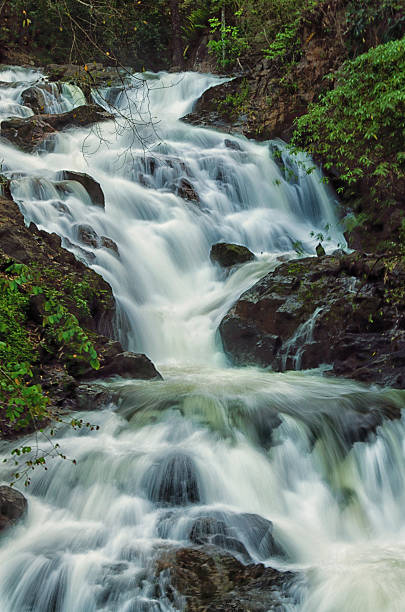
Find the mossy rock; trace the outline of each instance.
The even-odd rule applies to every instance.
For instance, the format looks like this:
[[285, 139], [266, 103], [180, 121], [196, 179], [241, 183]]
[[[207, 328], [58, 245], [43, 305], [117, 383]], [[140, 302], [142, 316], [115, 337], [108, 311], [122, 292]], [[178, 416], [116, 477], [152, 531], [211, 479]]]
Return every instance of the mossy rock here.
[[210, 254], [210, 257], [213, 262], [217, 263], [221, 266], [226, 268], [252, 261], [255, 259], [255, 255], [245, 246], [231, 243], [217, 243], [212, 246]]

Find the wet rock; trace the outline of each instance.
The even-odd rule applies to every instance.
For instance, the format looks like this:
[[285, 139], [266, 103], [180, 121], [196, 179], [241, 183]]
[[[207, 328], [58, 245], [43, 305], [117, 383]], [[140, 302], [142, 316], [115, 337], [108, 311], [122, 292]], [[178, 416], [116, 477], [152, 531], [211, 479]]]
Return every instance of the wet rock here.
[[[168, 551], [156, 562], [156, 572], [158, 576], [163, 571], [169, 574], [171, 583], [177, 592], [185, 596], [186, 605], [185, 610], [189, 612], [199, 612], [203, 610], [211, 612], [228, 612], [232, 610], [240, 612], [266, 612], [285, 608], [286, 604], [292, 603], [292, 597], [288, 594], [295, 575], [290, 572], [282, 572], [261, 564], [245, 566], [233, 556], [225, 553], [219, 553], [217, 549], [208, 546], [204, 549], [185, 548]], [[172, 600], [174, 595], [168, 584], [167, 593], [168, 598]]]
[[281, 345], [281, 340], [278, 335], [270, 333], [265, 333], [254, 321], [244, 320], [231, 312], [222, 320], [219, 328], [225, 353], [232, 358], [232, 363], [237, 366], [252, 365], [258, 365], [265, 367], [272, 363]]
[[223, 267], [229, 267], [251, 261], [255, 259], [254, 255], [247, 247], [240, 245], [229, 243], [217, 243], [212, 246], [210, 253], [210, 259]]
[[105, 208], [105, 197], [101, 187], [99, 183], [89, 175], [84, 173], [65, 170], [59, 173], [60, 180], [64, 180], [75, 181], [81, 184], [85, 188], [91, 199], [94, 204], [101, 207], [101, 208]]
[[186, 178], [182, 178], [179, 183], [176, 190], [178, 195], [182, 198], [191, 201], [195, 201], [199, 203], [200, 199], [192, 184]]
[[27, 510], [28, 504], [24, 495], [15, 489], [8, 486], [0, 486], [0, 532], [9, 528], [23, 518]]
[[[78, 239], [85, 244], [93, 248], [105, 248], [110, 250], [119, 255], [118, 245], [110, 238], [103, 236], [100, 237], [91, 226], [87, 225], [77, 225], [77, 231]], [[94, 260], [94, 254], [93, 257]]]
[[93, 384], [80, 384], [76, 390], [76, 408], [79, 410], [97, 410], [105, 408], [105, 407], [116, 399], [115, 394], [107, 388], [101, 385]]
[[231, 553], [236, 553], [241, 555], [244, 560], [249, 560], [250, 556], [243, 543], [233, 536], [231, 531], [224, 522], [211, 516], [197, 518], [194, 523], [190, 532], [189, 539], [194, 543], [199, 545], [210, 544], [223, 549]]
[[[324, 363], [334, 364], [334, 373], [369, 382], [373, 381], [401, 388], [405, 386], [402, 353], [405, 349], [405, 305], [402, 301], [394, 305], [386, 299], [387, 291], [402, 287], [405, 282], [405, 268], [399, 264], [389, 276], [377, 256], [354, 253], [348, 255], [336, 255], [290, 261], [282, 264], [242, 295], [221, 322], [219, 329], [225, 351], [234, 364], [254, 364], [279, 370], [291, 367], [312, 368]], [[293, 358], [300, 351], [300, 361]]]
[[92, 227], [88, 225], [79, 225], [77, 229], [78, 237], [83, 243], [94, 248], [99, 247], [100, 239], [98, 235]]
[[235, 140], [225, 139], [224, 142], [225, 147], [237, 151], [242, 151], [242, 149], [239, 143]]
[[48, 76], [49, 81], [63, 81], [72, 82], [80, 86], [84, 89], [88, 86], [97, 86], [110, 85], [116, 82], [118, 84], [122, 83], [122, 79], [128, 75], [127, 69], [105, 66], [98, 62], [88, 62], [86, 71], [84, 65], [70, 64], [49, 64], [43, 69]]
[[167, 455], [157, 460], [147, 471], [142, 481], [142, 486], [146, 489], [149, 499], [154, 502], [170, 505], [185, 505], [199, 502], [201, 499], [197, 468], [192, 458], [185, 454], [178, 452]]
[[[125, 351], [115, 354], [107, 355], [99, 344], [99, 339], [96, 339], [95, 346], [101, 360], [101, 367], [97, 370], [93, 369], [87, 364], [79, 360], [69, 362], [69, 372], [77, 378], [88, 379], [108, 378], [114, 376], [119, 376], [124, 378], [128, 378], [149, 380], [162, 378], [153, 364], [146, 355]], [[115, 347], [120, 344], [113, 342]]]
[[62, 114], [48, 114], [36, 115], [26, 118], [13, 118], [2, 121], [0, 126], [1, 130], [1, 136], [5, 138], [25, 152], [31, 152], [49, 136], [49, 135], [68, 127], [84, 127], [99, 122], [111, 120], [115, 117], [97, 105], [92, 105], [84, 105]]
[[56, 202], [52, 202], [52, 206], [59, 212], [63, 215], [72, 219], [73, 219], [73, 217], [69, 209], [69, 208], [64, 202], [60, 201], [54, 201]]
[[60, 95], [60, 88], [55, 84], [51, 84], [44, 82], [38, 83], [24, 90], [21, 94], [21, 100], [24, 105], [32, 109], [33, 113], [37, 115], [43, 113], [47, 103], [46, 95], [45, 91], [57, 97]]
[[110, 238], [101, 235], [100, 240], [100, 246], [108, 249], [114, 251], [118, 256], [119, 254], [119, 250], [117, 244]]

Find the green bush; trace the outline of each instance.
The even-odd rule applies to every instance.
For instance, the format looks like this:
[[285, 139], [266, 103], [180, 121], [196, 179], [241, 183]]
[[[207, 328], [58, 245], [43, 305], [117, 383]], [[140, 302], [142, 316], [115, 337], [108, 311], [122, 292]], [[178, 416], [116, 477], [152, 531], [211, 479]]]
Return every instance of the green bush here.
[[346, 185], [353, 185], [364, 179], [372, 183], [380, 191], [387, 187], [395, 190], [395, 185], [405, 177], [405, 154], [404, 150], [405, 130], [405, 37], [373, 48], [351, 61], [347, 61], [334, 76], [334, 88], [328, 92], [316, 103], [310, 106], [307, 114], [298, 119], [292, 141], [294, 146], [301, 147], [322, 160], [326, 169], [335, 171]]

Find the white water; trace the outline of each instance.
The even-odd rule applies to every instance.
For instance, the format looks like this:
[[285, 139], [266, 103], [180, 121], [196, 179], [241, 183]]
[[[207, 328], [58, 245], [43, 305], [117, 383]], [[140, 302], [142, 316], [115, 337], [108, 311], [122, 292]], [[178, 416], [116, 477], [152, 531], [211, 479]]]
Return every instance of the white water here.
[[[199, 74], [171, 75], [147, 75], [148, 93], [138, 79], [126, 93], [105, 92], [104, 98], [113, 104], [118, 121], [87, 130], [74, 129], [59, 135], [52, 150], [28, 156], [0, 141], [3, 170], [12, 180], [12, 192], [28, 220], [63, 237], [78, 256], [84, 258], [111, 283], [119, 308], [117, 331], [128, 348], [148, 353], [165, 377], [163, 382], [128, 381], [112, 383], [121, 400], [100, 412], [85, 414], [85, 419], [102, 425], [99, 433], [60, 431], [64, 453], [78, 460], [78, 467], [59, 460], [51, 461], [48, 472], [35, 472], [29, 494], [30, 509], [26, 522], [13, 530], [0, 547], [0, 610], [6, 612], [120, 612], [182, 609], [182, 599], [173, 603], [166, 597], [165, 580], [154, 577], [153, 562], [168, 546], [187, 545], [194, 518], [213, 515], [226, 523], [229, 534], [246, 548], [239, 558], [302, 571], [298, 589], [283, 601], [283, 609], [328, 612], [399, 611], [405, 608], [404, 557], [404, 423], [388, 422], [370, 442], [350, 445], [359, 415], [405, 404], [404, 393], [369, 389], [354, 383], [323, 378], [315, 373], [271, 373], [252, 368], [228, 368], [215, 332], [220, 320], [239, 294], [276, 265], [279, 255], [294, 256], [293, 245], [298, 241], [312, 254], [317, 241], [310, 236], [329, 228], [331, 250], [342, 240], [335, 221], [334, 202], [315, 171], [309, 174], [300, 166], [294, 168], [298, 176], [288, 182], [270, 156], [268, 143], [258, 143], [181, 123], [178, 119], [192, 108], [193, 101], [218, 78]], [[221, 240], [244, 244], [256, 253], [258, 259], [227, 275], [209, 262], [210, 245]], [[106, 197], [105, 211], [94, 205], [77, 182], [60, 180], [60, 170], [85, 171], [100, 182]], [[274, 536], [287, 553], [287, 558], [276, 557], [253, 527], [255, 519], [244, 516], [250, 512], [274, 522]], [[106, 248], [92, 248], [80, 241], [78, 226], [85, 224], [116, 242], [121, 256]], [[200, 203], [184, 201], [174, 192], [181, 179], [186, 177], [200, 197]], [[166, 490], [183, 492], [166, 507], [159, 500], [167, 470]], [[38, 78], [11, 69], [0, 81]], [[240, 151], [226, 147], [226, 138], [240, 144]], [[6, 86], [0, 93], [15, 103]], [[134, 127], [147, 149], [140, 145]]]

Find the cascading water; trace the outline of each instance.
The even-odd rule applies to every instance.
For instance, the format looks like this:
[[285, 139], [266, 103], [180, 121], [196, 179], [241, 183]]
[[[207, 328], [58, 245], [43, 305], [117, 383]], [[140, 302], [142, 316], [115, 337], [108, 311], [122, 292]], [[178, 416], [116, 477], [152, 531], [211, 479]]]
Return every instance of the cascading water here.
[[[55, 459], [46, 473], [35, 472], [29, 492], [29, 517], [2, 541], [0, 551], [0, 611], [9, 612], [171, 611], [184, 608], [184, 598], [168, 597], [167, 576], [156, 577], [155, 561], [169, 547], [189, 546], [198, 519], [214, 519], [220, 527], [214, 542], [246, 563], [255, 562], [299, 572], [296, 588], [283, 595], [278, 609], [328, 612], [399, 611], [405, 609], [404, 560], [405, 449], [403, 421], [385, 422], [367, 443], [356, 432], [362, 417], [404, 407], [404, 392], [371, 389], [349, 381], [328, 379], [315, 372], [277, 374], [253, 368], [229, 368], [215, 334], [219, 321], [238, 295], [276, 265], [278, 256], [291, 256], [296, 242], [312, 253], [316, 242], [310, 237], [328, 228], [331, 249], [342, 240], [334, 218], [333, 203], [317, 172], [307, 173], [305, 158], [294, 164], [280, 143], [275, 143], [285, 164], [280, 167], [273, 161], [267, 142], [260, 144], [206, 129], [192, 127], [179, 121], [205, 89], [219, 81], [215, 76], [150, 74], [132, 79], [131, 87], [98, 92], [94, 98], [117, 115], [117, 122], [86, 130], [76, 128], [58, 135], [52, 150], [29, 156], [0, 141], [3, 170], [12, 180], [12, 193], [28, 221], [62, 237], [67, 247], [87, 262], [111, 284], [120, 310], [116, 327], [124, 344], [153, 358], [163, 375], [164, 381], [116, 381], [104, 384], [120, 399], [100, 412], [86, 413], [86, 420], [101, 424], [98, 434], [61, 430], [58, 435], [64, 452], [78, 461], [77, 468]], [[247, 245], [258, 257], [227, 276], [209, 262], [210, 245], [221, 240]], [[63, 179], [62, 170], [87, 172], [101, 184], [106, 200], [105, 210], [94, 205], [80, 183]], [[0, 81], [38, 80], [38, 73], [0, 72]], [[13, 86], [1, 90], [6, 116], [18, 101]], [[100, 238], [104, 236], [116, 242], [119, 254]], [[86, 225], [97, 233], [86, 240]], [[192, 199], [182, 198], [185, 183]]]

